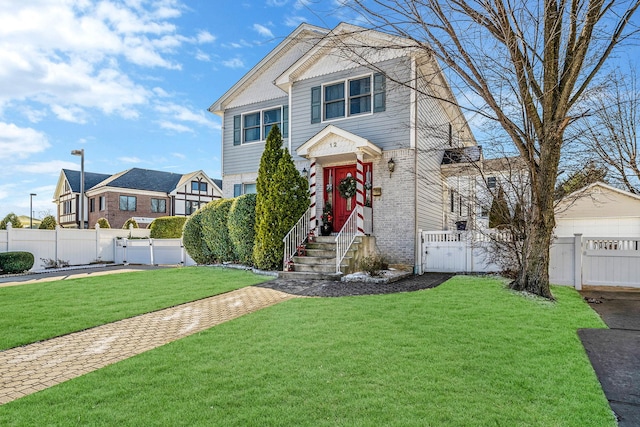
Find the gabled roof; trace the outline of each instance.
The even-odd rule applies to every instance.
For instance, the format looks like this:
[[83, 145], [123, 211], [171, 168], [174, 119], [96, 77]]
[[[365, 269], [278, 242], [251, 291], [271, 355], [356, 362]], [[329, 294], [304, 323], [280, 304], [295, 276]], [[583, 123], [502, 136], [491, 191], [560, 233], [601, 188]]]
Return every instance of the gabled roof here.
[[320, 37], [326, 34], [330, 30], [304, 23], [300, 25], [257, 64], [252, 68], [235, 84], [208, 108], [209, 111], [215, 114], [220, 114], [225, 108], [226, 104], [242, 91], [262, 73], [272, 65], [274, 60], [278, 59], [283, 53], [299, 42], [300, 38]]
[[574, 199], [583, 195], [592, 193], [597, 190], [598, 187], [618, 194], [640, 202], [640, 195], [631, 193], [631, 192], [614, 187], [605, 183], [601, 181], [597, 181], [593, 183], [570, 194], [563, 197], [563, 199]]
[[93, 189], [104, 187], [124, 188], [131, 189], [161, 192], [168, 193], [175, 189], [182, 178], [183, 174], [137, 168], [133, 168], [109, 177], [98, 184]]
[[[80, 193], [81, 171], [72, 170], [66, 169], [61, 169], [64, 175], [71, 188], [72, 192]], [[85, 171], [84, 175], [85, 183], [85, 191], [95, 186], [106, 179], [112, 175], [106, 174], [97, 173], [89, 172]]]

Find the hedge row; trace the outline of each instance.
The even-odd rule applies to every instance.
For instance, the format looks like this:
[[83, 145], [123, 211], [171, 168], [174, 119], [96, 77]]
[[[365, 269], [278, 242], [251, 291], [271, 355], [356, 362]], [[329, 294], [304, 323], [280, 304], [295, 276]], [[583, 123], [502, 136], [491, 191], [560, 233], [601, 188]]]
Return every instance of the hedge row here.
[[232, 199], [223, 199], [210, 202], [188, 218], [183, 228], [183, 241], [185, 248], [193, 260], [200, 264], [207, 264], [225, 262], [239, 262], [250, 266], [252, 262], [255, 216], [255, 194], [248, 194]]
[[187, 217], [181, 216], [166, 216], [164, 217], [159, 217], [153, 220], [149, 226], [150, 232], [150, 238], [179, 238], [182, 236], [183, 230]]

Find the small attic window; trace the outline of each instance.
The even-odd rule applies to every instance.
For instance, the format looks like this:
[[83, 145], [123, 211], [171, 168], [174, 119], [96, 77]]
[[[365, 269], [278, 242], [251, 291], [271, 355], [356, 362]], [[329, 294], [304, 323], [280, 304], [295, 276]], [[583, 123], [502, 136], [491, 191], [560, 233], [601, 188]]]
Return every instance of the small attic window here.
[[487, 187], [490, 189], [494, 189], [496, 188], [497, 180], [495, 176], [491, 176], [487, 178]]

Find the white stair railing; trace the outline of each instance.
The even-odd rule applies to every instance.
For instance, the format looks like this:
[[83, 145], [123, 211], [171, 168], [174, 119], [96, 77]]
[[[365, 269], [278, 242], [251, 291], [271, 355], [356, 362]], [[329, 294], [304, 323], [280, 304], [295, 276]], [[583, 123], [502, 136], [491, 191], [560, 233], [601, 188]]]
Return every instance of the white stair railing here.
[[283, 270], [286, 270], [287, 262], [292, 259], [296, 252], [298, 247], [307, 239], [309, 231], [309, 226], [312, 209], [310, 207], [283, 239], [284, 247]]
[[358, 233], [357, 225], [358, 211], [358, 206], [349, 217], [335, 239], [336, 245], [336, 274], [341, 272], [340, 266], [342, 261]]

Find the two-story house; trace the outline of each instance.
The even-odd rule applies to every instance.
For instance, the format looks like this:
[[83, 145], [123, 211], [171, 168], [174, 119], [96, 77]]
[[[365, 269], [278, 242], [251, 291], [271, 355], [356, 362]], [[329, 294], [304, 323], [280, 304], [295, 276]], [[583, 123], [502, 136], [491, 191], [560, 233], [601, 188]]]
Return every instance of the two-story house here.
[[[417, 266], [420, 261], [418, 230], [442, 230], [444, 226], [443, 181], [440, 168], [445, 148], [475, 144], [471, 131], [436, 61], [423, 50], [406, 47], [397, 49], [388, 48], [392, 36], [343, 23], [332, 30], [302, 24], [213, 104], [208, 109], [222, 118], [222, 164], [224, 197], [230, 197], [253, 190], [265, 139], [271, 127], [276, 123], [282, 130], [285, 144], [300, 171], [308, 170], [311, 196], [311, 228], [316, 227], [326, 205], [331, 203], [334, 232], [339, 232], [350, 218], [356, 223], [358, 233], [374, 235], [378, 249], [391, 263]], [[393, 43], [399, 47], [405, 41], [394, 39]], [[355, 192], [347, 188], [355, 182]]]
[[[162, 216], [184, 216], [189, 215], [208, 202], [222, 197], [221, 181], [209, 178], [203, 171], [181, 174], [162, 171], [134, 168], [112, 175], [85, 172], [85, 224], [92, 228], [99, 218], [105, 217], [113, 228], [120, 228], [129, 218], [134, 218], [141, 228], [146, 228], [154, 218]], [[54, 201], [57, 205], [58, 221], [62, 227], [79, 227], [80, 219], [79, 211], [80, 189], [80, 171], [62, 169], [54, 195]]]

